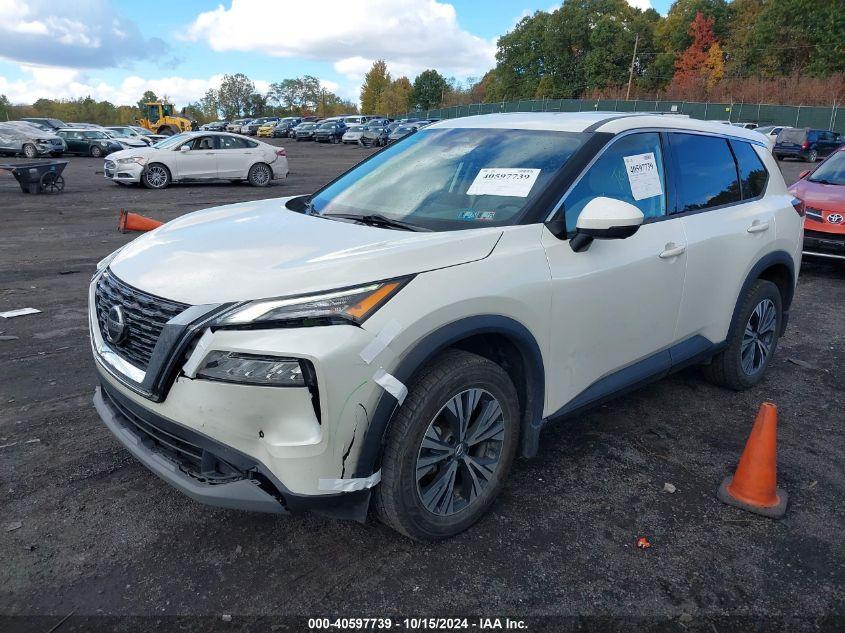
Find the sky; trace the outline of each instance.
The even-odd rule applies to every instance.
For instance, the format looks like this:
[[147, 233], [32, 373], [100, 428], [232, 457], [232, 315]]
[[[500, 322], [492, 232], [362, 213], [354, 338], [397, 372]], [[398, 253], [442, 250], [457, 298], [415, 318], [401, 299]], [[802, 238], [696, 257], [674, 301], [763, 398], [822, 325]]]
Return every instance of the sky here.
[[[179, 108], [202, 97], [208, 89], [218, 86], [223, 74], [242, 72], [254, 81], [258, 90], [265, 93], [271, 82], [307, 74], [318, 77], [327, 88], [356, 103], [364, 75], [375, 59], [385, 59], [392, 75], [412, 78], [427, 67], [462, 81], [480, 77], [495, 64], [495, 41], [522, 18], [538, 10], [554, 10], [559, 4], [519, 0], [323, 0], [313, 3], [297, 0], [185, 0], [154, 2], [122, 0], [0, 0], [0, 91], [13, 103], [31, 103], [39, 98], [79, 98], [87, 95], [119, 105], [136, 103], [146, 89], [169, 97]], [[652, 7], [665, 15], [671, 0], [626, 0], [639, 8]]]

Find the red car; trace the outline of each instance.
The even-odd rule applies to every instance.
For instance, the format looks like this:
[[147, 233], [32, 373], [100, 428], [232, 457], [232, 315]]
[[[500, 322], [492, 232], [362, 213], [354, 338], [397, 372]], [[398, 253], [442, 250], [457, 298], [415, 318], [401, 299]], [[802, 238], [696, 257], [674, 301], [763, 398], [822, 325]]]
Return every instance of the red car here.
[[834, 152], [823, 162], [813, 169], [802, 173], [799, 180], [789, 188], [790, 193], [803, 202], [805, 213], [803, 254], [808, 255], [845, 261], [845, 147]]

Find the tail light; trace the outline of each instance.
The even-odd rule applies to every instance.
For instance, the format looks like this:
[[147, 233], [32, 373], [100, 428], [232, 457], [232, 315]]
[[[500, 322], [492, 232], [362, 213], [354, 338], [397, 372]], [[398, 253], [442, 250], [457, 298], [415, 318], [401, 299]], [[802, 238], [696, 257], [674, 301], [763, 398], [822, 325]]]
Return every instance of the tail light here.
[[275, 152], [276, 156], [282, 157], [286, 157], [286, 151], [284, 148], [280, 148]]
[[808, 140], [805, 140], [802, 144], [802, 149], [806, 150], [809, 149], [810, 145]]
[[804, 217], [806, 211], [804, 202], [798, 198], [793, 198], [791, 202], [794, 209], [799, 216]]

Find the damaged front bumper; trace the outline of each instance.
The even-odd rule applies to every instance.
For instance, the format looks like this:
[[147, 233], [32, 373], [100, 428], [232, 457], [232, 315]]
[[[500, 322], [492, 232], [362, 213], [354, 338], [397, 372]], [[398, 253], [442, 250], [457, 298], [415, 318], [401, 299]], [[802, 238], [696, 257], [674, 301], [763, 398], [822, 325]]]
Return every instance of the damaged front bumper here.
[[[201, 503], [224, 508], [278, 514], [311, 511], [336, 517], [362, 521], [366, 518], [370, 488], [335, 494], [313, 495], [296, 495], [286, 488], [264, 464], [202, 434], [168, 420], [139, 406], [104, 381], [95, 391], [93, 403], [102, 421], [130, 453], [156, 475], [187, 496]], [[191, 468], [190, 461], [178, 457], [187, 451], [194, 455], [200, 468]]]

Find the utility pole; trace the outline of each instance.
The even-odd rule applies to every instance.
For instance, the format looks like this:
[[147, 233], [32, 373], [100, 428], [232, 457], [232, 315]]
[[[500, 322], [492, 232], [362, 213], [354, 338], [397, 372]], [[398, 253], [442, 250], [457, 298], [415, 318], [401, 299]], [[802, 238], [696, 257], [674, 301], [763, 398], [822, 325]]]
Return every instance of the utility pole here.
[[634, 68], [636, 57], [638, 45], [639, 34], [637, 32], [635, 39], [635, 43], [629, 73], [629, 78], [626, 95], [626, 100], [630, 100], [630, 94], [633, 76]]

